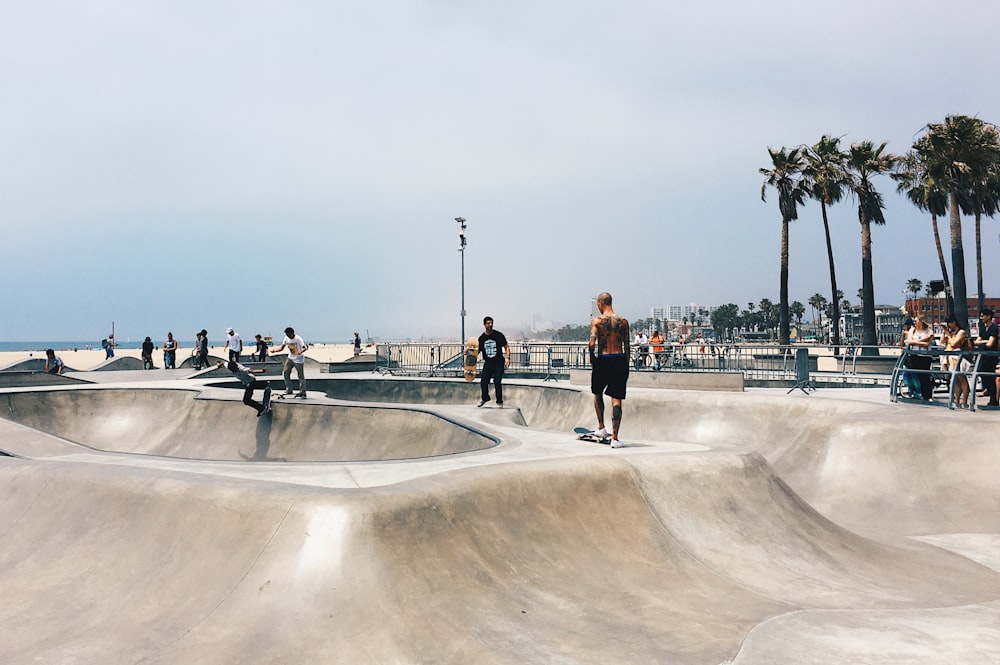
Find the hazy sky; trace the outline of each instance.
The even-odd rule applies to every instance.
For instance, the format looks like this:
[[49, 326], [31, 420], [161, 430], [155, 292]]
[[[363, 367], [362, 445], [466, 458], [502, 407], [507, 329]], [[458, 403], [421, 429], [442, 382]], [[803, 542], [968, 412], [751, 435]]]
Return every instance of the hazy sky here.
[[[460, 335], [460, 262], [457, 215], [468, 219], [465, 281], [468, 334], [479, 333], [483, 314], [495, 316], [497, 329], [511, 332], [534, 320], [584, 324], [592, 297], [604, 289], [614, 294], [616, 310], [630, 318], [647, 317], [651, 306], [778, 300], [780, 221], [775, 195], [762, 204], [758, 168], [770, 164], [766, 148], [815, 143], [825, 132], [852, 141], [872, 139], [903, 153], [926, 125], [960, 113], [1000, 123], [994, 16], [972, 0], [841, 1], [832, 5], [776, 0], [702, 3], [557, 1], [459, 2], [88, 1], [0, 2], [0, 211], [5, 251], [0, 266], [0, 340], [85, 340], [105, 337], [113, 320], [121, 338], [162, 340], [168, 329], [185, 341], [204, 326], [220, 341], [225, 327], [277, 335], [290, 323], [308, 340], [347, 340], [355, 330], [384, 338]], [[939, 279], [929, 219], [904, 201], [884, 177], [887, 225], [873, 229], [875, 286], [879, 303], [900, 303], [907, 279]], [[791, 228], [790, 295], [804, 303], [815, 292], [830, 293], [819, 206], [810, 203]], [[839, 286], [853, 303], [860, 284], [860, 228], [849, 200], [831, 209]], [[997, 221], [984, 220], [986, 292], [996, 296], [1000, 265]], [[972, 220], [966, 226], [970, 295], [976, 284]]]

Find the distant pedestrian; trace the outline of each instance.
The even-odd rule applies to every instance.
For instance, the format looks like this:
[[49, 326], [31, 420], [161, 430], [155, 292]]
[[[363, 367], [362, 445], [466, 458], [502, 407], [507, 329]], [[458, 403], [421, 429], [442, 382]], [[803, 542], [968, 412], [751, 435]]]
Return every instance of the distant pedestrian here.
[[168, 332], [167, 337], [162, 346], [164, 357], [164, 367], [168, 369], [176, 369], [176, 354], [178, 345], [171, 332]]
[[492, 377], [493, 380], [497, 406], [503, 409], [504, 403], [503, 399], [502, 382], [505, 367], [509, 366], [511, 358], [511, 352], [506, 338], [504, 334], [494, 329], [494, 319], [490, 316], [486, 316], [483, 321], [484, 333], [479, 336], [478, 343], [484, 360], [484, 364], [481, 376], [481, 400], [477, 406], [481, 407], [490, 400], [488, 387]]
[[361, 339], [358, 332], [354, 332], [354, 356], [360, 355], [362, 350], [362, 344]]
[[197, 369], [208, 368], [208, 351], [209, 347], [207, 333], [207, 329], [202, 329], [197, 335], [198, 339], [197, 358]]
[[226, 329], [227, 338], [224, 350], [228, 350], [228, 360], [239, 363], [242, 350], [242, 341], [240, 335], [231, 327]]
[[304, 372], [304, 354], [308, 347], [301, 337], [295, 333], [294, 329], [289, 326], [284, 330], [285, 336], [280, 346], [272, 351], [272, 355], [288, 348], [288, 355], [284, 363], [283, 374], [285, 386], [285, 395], [292, 395], [291, 380], [291, 373], [294, 367], [298, 377], [299, 386], [298, 397], [306, 397], [306, 382]]
[[113, 335], [109, 335], [109, 337], [101, 340], [102, 347], [106, 352], [106, 359], [114, 358], [114, 347], [116, 346]]
[[144, 369], [150, 370], [154, 368], [152, 356], [154, 345], [150, 336], [146, 336], [141, 347], [141, 353]]
[[55, 355], [54, 350], [50, 348], [46, 350], [45, 372], [52, 374], [62, 374], [65, 367], [61, 358]]

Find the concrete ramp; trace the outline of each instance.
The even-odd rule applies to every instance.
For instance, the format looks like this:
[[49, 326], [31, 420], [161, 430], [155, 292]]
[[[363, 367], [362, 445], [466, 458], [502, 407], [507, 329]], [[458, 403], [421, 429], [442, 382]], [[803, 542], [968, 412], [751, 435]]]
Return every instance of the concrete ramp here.
[[108, 371], [131, 370], [141, 370], [145, 368], [141, 359], [128, 356], [118, 356], [110, 358], [90, 369], [89, 371]]
[[99, 389], [89, 390], [25, 392], [0, 394], [0, 411], [8, 420], [99, 450], [209, 460], [300, 461], [364, 461], [419, 458], [482, 450], [496, 445], [496, 439], [429, 412], [391, 407], [320, 405], [275, 401], [272, 414], [257, 419], [255, 411], [236, 401], [195, 399], [194, 391], [143, 389]]
[[[438, 475], [397, 486], [360, 493], [99, 466], [8, 460], [0, 463], [0, 563], [6, 574], [0, 617], [8, 631], [0, 644], [1, 662], [156, 663], [619, 663], [662, 662], [716, 665], [733, 657], [754, 627], [772, 618], [813, 610], [886, 611], [978, 603], [1000, 597], [1000, 575], [966, 559], [927, 545], [899, 548], [877, 544], [838, 529], [805, 505], [754, 455], [709, 453], [686, 456], [589, 457], [491, 466]], [[1000, 641], [987, 634], [976, 643], [984, 657], [1000, 659]], [[982, 612], [969, 614], [963, 626], [982, 625]], [[704, 533], [696, 524], [718, 526]]]

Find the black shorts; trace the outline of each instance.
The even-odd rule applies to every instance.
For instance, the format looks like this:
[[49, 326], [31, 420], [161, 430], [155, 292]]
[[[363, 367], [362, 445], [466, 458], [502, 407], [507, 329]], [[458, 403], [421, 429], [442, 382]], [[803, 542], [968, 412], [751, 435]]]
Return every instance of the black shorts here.
[[598, 357], [594, 359], [591, 382], [592, 394], [599, 395], [603, 393], [615, 399], [626, 399], [626, 388], [629, 371], [628, 360], [625, 355], [609, 355]]

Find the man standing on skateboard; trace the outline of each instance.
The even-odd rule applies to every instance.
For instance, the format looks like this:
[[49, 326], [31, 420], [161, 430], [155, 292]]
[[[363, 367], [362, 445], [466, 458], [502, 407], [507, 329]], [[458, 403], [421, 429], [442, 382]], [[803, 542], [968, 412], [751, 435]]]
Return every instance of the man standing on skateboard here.
[[606, 429], [604, 416], [605, 410], [603, 394], [605, 393], [611, 398], [612, 410], [611, 448], [619, 448], [625, 446], [617, 439], [622, 417], [622, 402], [625, 398], [629, 370], [628, 361], [630, 355], [629, 342], [630, 334], [628, 321], [615, 313], [612, 307], [612, 296], [605, 291], [597, 297], [597, 306], [600, 314], [592, 319], [591, 324], [589, 344], [590, 360], [592, 367], [591, 389], [593, 394], [596, 414], [599, 428], [592, 433], [595, 437], [605, 437], [609, 434]]
[[493, 377], [496, 395], [496, 401], [499, 408], [503, 408], [502, 380], [505, 368], [510, 365], [511, 352], [507, 341], [503, 333], [493, 330], [493, 317], [487, 316], [483, 320], [485, 331], [478, 339], [480, 349], [484, 359], [484, 364], [481, 376], [481, 400], [477, 406], [481, 407], [490, 400], [488, 388], [490, 380]]
[[[269, 411], [271, 389], [267, 381], [258, 381], [254, 375], [264, 373], [266, 369], [250, 369], [234, 361], [223, 362], [219, 361], [216, 365], [220, 367], [225, 364], [228, 370], [233, 373], [244, 387], [243, 404], [256, 409], [258, 418]], [[257, 402], [252, 398], [254, 390], [258, 388], [264, 388], [264, 404]]]
[[296, 334], [294, 329], [289, 326], [284, 330], [285, 336], [280, 346], [271, 352], [272, 356], [288, 347], [288, 355], [284, 363], [283, 374], [285, 386], [285, 395], [292, 395], [291, 380], [291, 373], [293, 368], [297, 371], [299, 390], [295, 397], [306, 398], [306, 382], [304, 372], [304, 354], [308, 347], [301, 337]]

